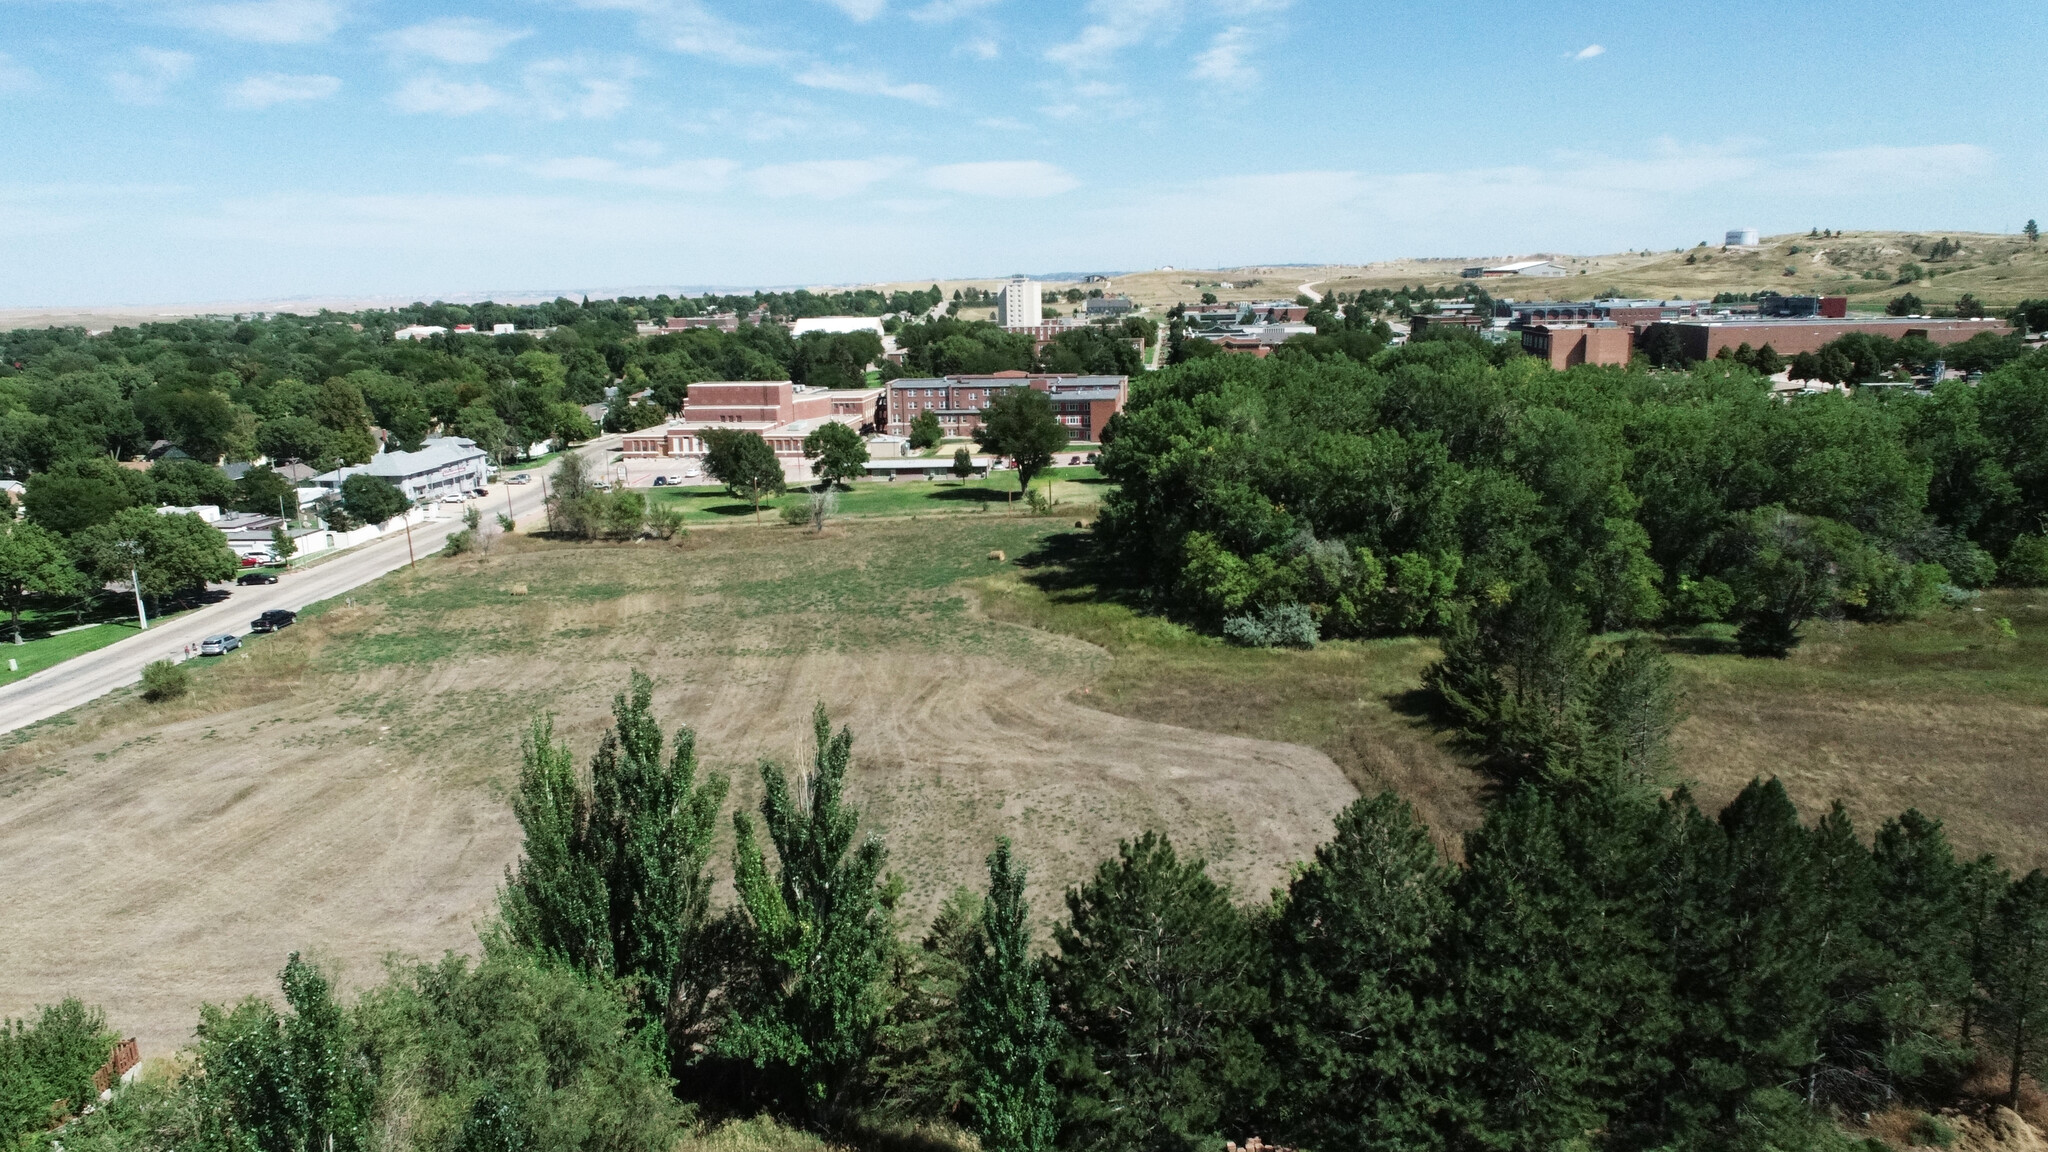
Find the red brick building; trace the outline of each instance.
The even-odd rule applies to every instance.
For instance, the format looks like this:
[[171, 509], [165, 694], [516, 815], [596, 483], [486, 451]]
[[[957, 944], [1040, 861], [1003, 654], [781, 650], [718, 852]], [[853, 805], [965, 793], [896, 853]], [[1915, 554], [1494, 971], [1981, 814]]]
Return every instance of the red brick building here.
[[[721, 381], [691, 383], [682, 415], [660, 427], [623, 436], [620, 446], [631, 476], [663, 474], [661, 461], [674, 461], [678, 475], [689, 476], [700, 467], [705, 448], [703, 433], [710, 428], [725, 428], [757, 432], [774, 448], [790, 481], [811, 480], [809, 462], [802, 455], [802, 440], [823, 423], [839, 422], [862, 432], [872, 432], [881, 420], [884, 389], [830, 389], [795, 386], [791, 381]], [[635, 463], [653, 460], [652, 471]]]
[[1526, 326], [1522, 330], [1522, 345], [1525, 352], [1547, 360], [1553, 369], [1562, 370], [1581, 364], [1606, 365], [1627, 365], [1634, 345], [1631, 328], [1610, 322], [1590, 324], [1542, 324]]
[[1006, 371], [988, 375], [958, 375], [941, 378], [902, 378], [889, 382], [885, 428], [891, 435], [908, 436], [911, 423], [927, 410], [935, 414], [948, 437], [969, 437], [981, 425], [980, 414], [1002, 391], [1026, 386], [1048, 394], [1058, 417], [1077, 441], [1096, 442], [1109, 418], [1121, 410], [1128, 397], [1128, 377]]
[[1651, 325], [1643, 331], [1642, 340], [1658, 339], [1662, 330], [1674, 331], [1686, 358], [1696, 361], [1711, 359], [1724, 348], [1733, 350], [1745, 343], [1756, 349], [1768, 343], [1781, 357], [1816, 351], [1828, 343], [1850, 333], [1863, 332], [1896, 340], [1915, 333], [1939, 345], [1956, 344], [1984, 332], [2003, 335], [2012, 331], [2004, 320], [1907, 318], [1861, 319], [1756, 319], [1665, 322]]

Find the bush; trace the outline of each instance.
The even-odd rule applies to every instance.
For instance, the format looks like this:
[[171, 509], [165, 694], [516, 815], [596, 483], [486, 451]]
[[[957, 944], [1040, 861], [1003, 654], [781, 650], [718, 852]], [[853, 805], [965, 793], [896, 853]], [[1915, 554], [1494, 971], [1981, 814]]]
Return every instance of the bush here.
[[70, 998], [61, 1003], [42, 1007], [33, 1023], [19, 1020], [0, 1021], [0, 1142], [10, 1143], [19, 1134], [44, 1128], [51, 1120], [74, 1114], [93, 1101], [92, 1075], [110, 1053], [115, 1037], [106, 1028], [103, 1012]]
[[155, 704], [182, 698], [189, 691], [190, 681], [189, 672], [180, 665], [168, 660], [157, 660], [143, 667], [141, 681], [144, 699]]
[[1249, 647], [1282, 647], [1313, 648], [1319, 637], [1318, 627], [1306, 607], [1297, 603], [1262, 606], [1256, 613], [1231, 617], [1224, 621], [1223, 634], [1232, 642]]
[[1908, 1133], [1907, 1138], [1910, 1144], [1918, 1146], [1932, 1146], [1946, 1149], [1952, 1146], [1957, 1137], [1954, 1128], [1939, 1118], [1930, 1114], [1922, 1113], [1915, 1121]]
[[658, 539], [667, 540], [686, 534], [683, 511], [672, 507], [657, 507], [650, 509], [647, 515], [647, 526], [650, 533]]
[[1712, 623], [1725, 619], [1734, 606], [1735, 598], [1733, 591], [1724, 581], [1709, 576], [1697, 579], [1681, 576], [1671, 602], [1672, 618], [1678, 622], [1688, 624]]
[[1998, 573], [2004, 583], [2023, 587], [2048, 587], [2048, 537], [2036, 534], [2019, 536], [2009, 549], [2003, 563], [1999, 565]]
[[785, 524], [794, 527], [804, 527], [810, 523], [809, 500], [800, 497], [784, 502], [779, 508], [780, 517]]
[[449, 556], [459, 556], [477, 550], [478, 544], [478, 532], [474, 529], [466, 528], [450, 535], [444, 543], [442, 554]]

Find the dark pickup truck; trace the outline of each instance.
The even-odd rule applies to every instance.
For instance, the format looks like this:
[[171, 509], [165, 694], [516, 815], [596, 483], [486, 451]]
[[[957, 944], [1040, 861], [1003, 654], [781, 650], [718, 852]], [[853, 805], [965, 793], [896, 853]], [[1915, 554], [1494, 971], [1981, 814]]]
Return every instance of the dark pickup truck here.
[[296, 613], [288, 610], [277, 609], [267, 611], [252, 621], [250, 627], [252, 632], [261, 633], [275, 632], [289, 626], [295, 621]]

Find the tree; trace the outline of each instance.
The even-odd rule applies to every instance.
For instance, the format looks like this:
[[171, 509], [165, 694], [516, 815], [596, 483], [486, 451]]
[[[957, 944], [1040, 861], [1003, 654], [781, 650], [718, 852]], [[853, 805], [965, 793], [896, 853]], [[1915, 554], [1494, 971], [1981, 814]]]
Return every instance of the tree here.
[[199, 1089], [211, 1113], [210, 1122], [223, 1128], [223, 1146], [252, 1148], [258, 1152], [357, 1152], [369, 1142], [375, 1091], [352, 1032], [325, 976], [292, 952], [280, 977], [290, 1014], [282, 1016], [266, 1002], [252, 996], [227, 1012], [212, 1004], [202, 1006], [196, 1049], [204, 1077]]
[[9, 612], [15, 644], [22, 643], [21, 618], [29, 595], [58, 596], [84, 591], [84, 583], [60, 537], [32, 521], [0, 516], [0, 598]]
[[1984, 990], [1984, 1024], [1996, 1039], [2009, 1066], [2008, 1106], [2016, 1107], [2023, 1073], [2039, 1073], [2048, 1048], [2048, 875], [2037, 869], [2010, 886], [1998, 903], [1991, 919], [1988, 946], [1980, 977]]
[[389, 430], [390, 438], [385, 451], [419, 452], [432, 425], [432, 417], [421, 407], [410, 403], [397, 409], [392, 415]]
[[325, 447], [343, 465], [365, 465], [377, 452], [377, 443], [370, 429], [370, 414], [360, 386], [347, 377], [335, 377], [328, 380], [315, 394], [314, 408], [317, 421], [329, 432]]
[[1916, 294], [1909, 292], [1893, 298], [1885, 305], [1886, 314], [1892, 316], [1904, 316], [1920, 314], [1924, 306], [1922, 301]]
[[126, 469], [103, 457], [65, 459], [52, 466], [49, 471], [30, 474], [21, 500], [29, 518], [56, 533], [70, 538], [89, 526], [105, 523], [124, 509], [153, 503], [153, 487], [147, 474]]
[[744, 810], [735, 812], [734, 884], [739, 897], [738, 928], [749, 977], [733, 993], [732, 1013], [713, 1050], [766, 1072], [787, 1106], [819, 1121], [835, 1121], [849, 1105], [854, 1077], [865, 1065], [884, 1011], [881, 981], [892, 932], [879, 879], [887, 851], [873, 835], [855, 845], [860, 812], [844, 801], [845, 777], [851, 762], [852, 733], [843, 727], [835, 736], [822, 703], [814, 713], [815, 758], [800, 801], [779, 764], [763, 762], [761, 813], [779, 865], [772, 873], [760, 848], [755, 823]]
[[712, 428], [704, 432], [706, 447], [705, 472], [724, 485], [730, 495], [751, 501], [757, 520], [761, 501], [764, 497], [781, 495], [786, 489], [782, 465], [774, 451], [759, 434], [755, 432]]
[[1981, 317], [1987, 315], [1988, 311], [1974, 295], [1969, 293], [1963, 293], [1958, 298], [1953, 306], [1954, 315], [1959, 318], [1969, 319]]
[[381, 524], [411, 508], [413, 503], [397, 486], [385, 478], [367, 473], [358, 473], [347, 477], [341, 487], [341, 499], [349, 515], [367, 524]]
[[1260, 1049], [1250, 1027], [1263, 1008], [1258, 942], [1245, 918], [1199, 861], [1181, 862], [1164, 835], [1149, 831], [1137, 841], [1120, 842], [1117, 859], [1102, 862], [1089, 882], [1067, 892], [1068, 920], [1053, 931], [1058, 953], [1048, 966], [1055, 1011], [1067, 1037], [1058, 1078], [1062, 1087], [1063, 1143], [1071, 1146], [1185, 1152], [1214, 1145], [1224, 1127], [1241, 1119], [1262, 1077]]
[[828, 421], [806, 435], [802, 447], [805, 457], [813, 462], [813, 473], [825, 484], [844, 484], [866, 474], [865, 466], [869, 459], [868, 446], [856, 430], [838, 421]]
[[953, 475], [964, 484], [976, 471], [973, 459], [965, 447], [956, 449], [950, 469]]
[[1025, 871], [1013, 858], [1009, 840], [1003, 838], [988, 858], [989, 886], [960, 998], [968, 1083], [967, 1098], [982, 1147], [990, 1152], [1048, 1152], [1055, 1136], [1055, 1095], [1048, 1079], [1059, 1036], [1042, 972], [1030, 952], [1029, 908], [1024, 898]]
[[287, 416], [263, 422], [258, 429], [257, 440], [260, 450], [273, 461], [315, 464], [330, 458], [332, 433], [318, 421], [300, 416]]
[[2030, 218], [2023, 227], [2023, 231], [2030, 243], [2037, 243], [2040, 235], [2040, 230], [2036, 221]]
[[526, 840], [516, 871], [508, 869], [500, 906], [513, 939], [599, 975], [632, 980], [640, 1018], [659, 1025], [672, 1061], [680, 1065], [689, 1032], [701, 1018], [709, 986], [701, 943], [709, 902], [710, 880], [705, 871], [728, 781], [714, 773], [699, 782], [693, 730], [677, 729], [669, 759], [662, 759], [663, 736], [651, 710], [652, 683], [637, 671], [613, 703], [614, 726], [605, 733], [591, 762], [588, 788], [578, 782], [568, 746], [554, 743], [551, 722], [536, 718], [524, 743], [520, 787], [513, 806]]
[[974, 435], [981, 449], [1013, 459], [1020, 475], [1020, 491], [1028, 491], [1032, 479], [1053, 461], [1054, 454], [1068, 444], [1071, 432], [1057, 419], [1050, 396], [1036, 389], [1020, 387], [1002, 390], [981, 414], [982, 423]]
[[194, 460], [165, 457], [156, 461], [148, 471], [156, 504], [187, 507], [206, 505], [221, 507], [230, 505], [233, 500], [233, 482], [219, 468]]
[[116, 1036], [107, 1028], [103, 1012], [71, 997], [58, 1003], [41, 1007], [33, 1020], [0, 1020], [0, 1139], [18, 1148], [41, 1140], [14, 1143], [29, 1133], [43, 1134], [53, 1120], [72, 1117], [94, 1103], [93, 1075], [112, 1049]]
[[1279, 1127], [1289, 1142], [1320, 1148], [1424, 1148], [1438, 1145], [1445, 1090], [1457, 1070], [1457, 1053], [1448, 1033], [1449, 993], [1440, 967], [1443, 943], [1455, 920], [1450, 891], [1455, 875], [1405, 801], [1389, 792], [1355, 801], [1337, 817], [1335, 837], [1317, 849], [1314, 861], [1293, 879], [1273, 926], [1272, 1028]]
[[493, 460], [500, 465], [510, 462], [520, 446], [515, 444], [512, 431], [493, 409], [483, 403], [475, 403], [462, 408], [457, 414], [455, 428], [457, 435], [471, 440]]
[[232, 499], [234, 509], [238, 511], [277, 515], [286, 517], [295, 516], [299, 510], [296, 485], [267, 466], [256, 466], [248, 469], [234, 484]]
[[281, 524], [273, 527], [271, 535], [271, 546], [274, 562], [281, 566], [288, 565], [291, 557], [297, 550], [296, 544], [285, 527]]
[[75, 540], [81, 567], [100, 582], [129, 582], [132, 572], [140, 581], [139, 593], [152, 600], [183, 594], [213, 582], [231, 579], [240, 565], [221, 532], [192, 514], [159, 515], [150, 509], [132, 508], [117, 514], [111, 521], [82, 531]]
[[928, 409], [922, 411], [911, 423], [908, 440], [909, 446], [914, 450], [924, 450], [936, 447], [944, 437], [943, 427], [936, 413]]

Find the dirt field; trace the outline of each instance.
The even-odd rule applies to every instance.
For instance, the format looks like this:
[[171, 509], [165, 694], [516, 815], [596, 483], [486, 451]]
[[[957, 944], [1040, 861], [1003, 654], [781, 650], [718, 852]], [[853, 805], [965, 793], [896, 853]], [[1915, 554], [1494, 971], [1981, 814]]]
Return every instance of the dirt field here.
[[696, 726], [701, 758], [735, 776], [735, 802], [754, 803], [756, 758], [805, 759], [810, 707], [820, 699], [856, 732], [856, 799], [887, 844], [920, 919], [955, 882], [979, 883], [980, 861], [999, 832], [1015, 836], [1034, 870], [1033, 897], [1042, 918], [1058, 912], [1057, 892], [1127, 836], [1156, 825], [1211, 859], [1245, 896], [1261, 896], [1322, 838], [1354, 787], [1324, 754], [1294, 745], [1196, 731], [1098, 711], [1080, 702], [1109, 662], [1098, 646], [983, 618], [962, 583], [1001, 569], [986, 553], [1020, 554], [1052, 523], [995, 517], [863, 524], [812, 538], [782, 527], [698, 532], [686, 546], [569, 546], [517, 540], [488, 557], [430, 561], [203, 670], [188, 701], [156, 708], [124, 695], [29, 730], [0, 753], [1, 1016], [71, 993], [106, 1006], [115, 1026], [158, 1053], [187, 1037], [200, 1002], [268, 991], [291, 949], [326, 955], [363, 980], [387, 951], [420, 954], [470, 945], [519, 842], [504, 796], [528, 716], [546, 710], [584, 758], [632, 667], [651, 674], [664, 722]]

